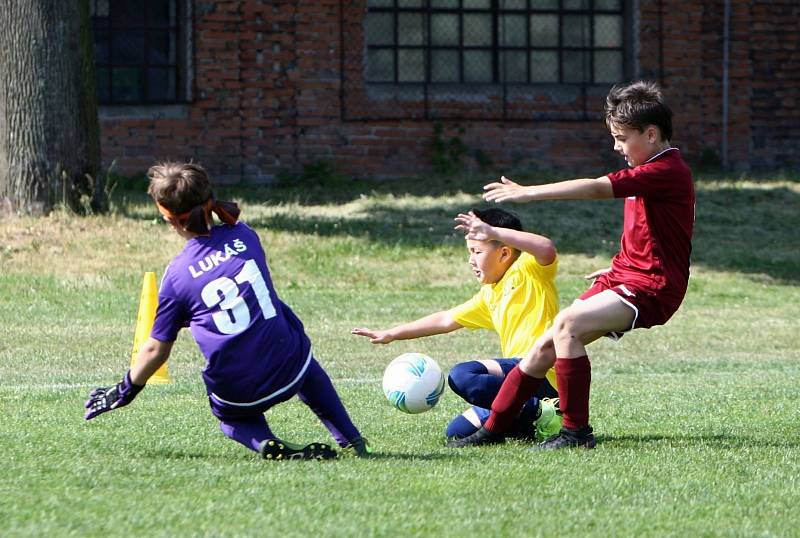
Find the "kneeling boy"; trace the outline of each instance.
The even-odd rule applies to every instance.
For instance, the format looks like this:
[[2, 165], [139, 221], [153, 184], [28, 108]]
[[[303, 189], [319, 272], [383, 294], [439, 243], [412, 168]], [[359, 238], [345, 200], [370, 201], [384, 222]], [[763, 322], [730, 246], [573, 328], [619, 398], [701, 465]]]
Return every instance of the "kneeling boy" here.
[[[459, 306], [384, 330], [356, 328], [351, 333], [369, 338], [373, 344], [386, 344], [396, 340], [412, 339], [451, 332], [464, 327], [493, 329], [500, 336], [502, 357], [523, 357], [532, 349], [537, 350], [536, 341], [550, 326], [558, 311], [558, 298], [554, 281], [557, 269], [557, 254], [553, 241], [543, 236], [523, 231], [519, 217], [497, 207], [458, 215], [456, 228], [465, 232], [470, 266], [482, 287], [470, 300]], [[519, 363], [519, 358], [464, 361], [451, 368], [448, 380], [451, 389], [474, 406], [451, 421], [447, 429], [447, 437], [456, 439], [468, 436], [478, 430], [489, 416], [489, 408], [507, 373]], [[549, 370], [546, 380], [525, 404], [514, 420], [513, 434], [525, 437], [539, 437], [558, 432], [561, 425], [560, 418], [556, 413], [557, 400], [548, 400], [556, 395], [554, 371]]]

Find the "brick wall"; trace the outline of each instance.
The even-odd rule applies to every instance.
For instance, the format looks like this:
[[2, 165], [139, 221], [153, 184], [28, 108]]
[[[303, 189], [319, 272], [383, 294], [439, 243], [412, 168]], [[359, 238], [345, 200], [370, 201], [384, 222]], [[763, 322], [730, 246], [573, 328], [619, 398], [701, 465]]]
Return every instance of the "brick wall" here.
[[800, 3], [795, 0], [772, 1], [760, 0], [753, 3], [748, 30], [750, 42], [749, 61], [752, 66], [750, 83], [751, 101], [751, 161], [753, 166], [760, 168], [798, 168], [800, 161], [800, 41], [798, 37], [798, 22], [800, 18]]
[[[266, 182], [282, 171], [296, 173], [315, 161], [328, 161], [340, 172], [358, 176], [388, 177], [430, 172], [434, 124], [423, 120], [347, 121], [347, 106], [382, 106], [356, 85], [342, 89], [342, 69], [349, 69], [347, 79], [361, 68], [347, 63], [348, 47], [361, 47], [349, 37], [360, 27], [364, 2], [329, 0], [263, 0], [231, 1], [195, 0], [194, 5], [194, 90], [192, 103], [154, 109], [106, 107], [101, 114], [104, 161], [116, 160], [118, 169], [127, 173], [142, 171], [158, 158], [195, 159], [207, 166], [218, 180]], [[740, 170], [790, 168], [800, 166], [800, 134], [798, 104], [800, 97], [800, 40], [795, 32], [800, 8], [795, 0], [771, 1], [731, 0], [727, 137], [729, 165]], [[639, 77], [661, 80], [675, 113], [675, 142], [690, 160], [698, 160], [702, 155], [723, 158], [723, 0], [638, 0], [634, 17], [635, 63]], [[601, 120], [602, 95], [589, 96], [590, 121], [441, 121], [444, 140], [458, 136], [470, 150], [481, 150], [501, 170], [546, 169], [564, 175], [597, 175], [624, 164], [612, 153], [612, 143]], [[528, 112], [524, 107], [511, 112], [518, 116]]]

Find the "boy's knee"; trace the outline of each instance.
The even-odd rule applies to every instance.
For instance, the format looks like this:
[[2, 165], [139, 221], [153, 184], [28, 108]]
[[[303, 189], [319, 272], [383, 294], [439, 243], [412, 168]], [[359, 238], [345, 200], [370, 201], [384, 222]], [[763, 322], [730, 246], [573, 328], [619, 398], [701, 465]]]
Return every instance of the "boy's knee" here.
[[556, 339], [567, 336], [577, 336], [580, 331], [581, 323], [580, 314], [574, 310], [566, 309], [558, 314], [555, 319], [553, 324], [554, 332], [554, 337]]
[[452, 391], [463, 398], [472, 378], [479, 373], [476, 369], [486, 369], [479, 361], [471, 361], [456, 364], [452, 367], [448, 375], [448, 385]]
[[535, 347], [532, 353], [523, 359], [519, 366], [523, 373], [531, 376], [540, 378], [545, 376], [547, 371], [555, 364], [555, 351], [552, 339]]
[[540, 340], [535, 346], [531, 355], [532, 360], [539, 362], [542, 360], [547, 358], [554, 353], [554, 345], [552, 339], [547, 339], [545, 340]]

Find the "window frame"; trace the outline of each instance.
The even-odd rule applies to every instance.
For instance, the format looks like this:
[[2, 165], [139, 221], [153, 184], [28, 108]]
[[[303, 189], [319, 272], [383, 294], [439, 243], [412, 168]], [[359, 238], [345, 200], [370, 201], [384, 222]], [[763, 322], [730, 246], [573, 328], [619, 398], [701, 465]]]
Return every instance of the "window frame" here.
[[[95, 56], [95, 68], [98, 79], [98, 105], [105, 110], [112, 110], [117, 108], [138, 109], [164, 108], [174, 105], [184, 105], [192, 102], [194, 94], [194, 69], [193, 2], [189, 0], [174, 0], [175, 10], [175, 25], [152, 26], [147, 13], [150, 3], [130, 2], [144, 7], [144, 23], [135, 25], [115, 25], [111, 13], [112, 6], [120, 0], [108, 0], [108, 13], [104, 28], [106, 35], [104, 41], [109, 55], [105, 62], [98, 62]], [[114, 34], [131, 30], [142, 32], [144, 39], [144, 57], [141, 63], [114, 63], [113, 48]], [[140, 92], [140, 97], [130, 100], [114, 99], [114, 86], [113, 69], [123, 67], [132, 67], [138, 69], [142, 76]], [[166, 68], [173, 70], [175, 79], [175, 98], [147, 99], [149, 68]], [[174, 35], [175, 45], [175, 64], [152, 64], [148, 58], [150, 50], [148, 46], [150, 35], [155, 32], [167, 32]], [[90, 0], [92, 31], [96, 34], [98, 5], [103, 0]], [[108, 98], [101, 98], [99, 80], [101, 68], [106, 70]]]
[[[588, 87], [609, 85], [607, 81], [597, 82], [595, 76], [595, 53], [606, 51], [618, 52], [622, 63], [620, 80], [629, 79], [632, 71], [632, 25], [631, 0], [620, 0], [620, 9], [595, 9], [595, 0], [587, 0], [589, 9], [564, 9], [564, 0], [557, 0], [558, 9], [546, 9], [532, 8], [530, 0], [525, 0], [525, 8], [501, 8], [502, 0], [490, 0], [489, 7], [478, 8], [464, 7], [464, 0], [458, 0], [458, 7], [447, 8], [431, 7], [430, 0], [422, 0], [419, 7], [398, 6], [398, 0], [391, 0], [391, 6], [369, 6], [368, 0], [365, 7], [364, 70], [364, 83], [368, 85], [431, 85], [458, 85], [465, 86], [489, 84], [495, 85], [536, 86]], [[491, 16], [491, 46], [476, 46], [464, 45], [464, 15], [482, 14]], [[532, 45], [530, 19], [536, 15], [555, 15], [558, 19], [558, 42], [555, 46], [543, 47]], [[458, 15], [458, 44], [449, 46], [433, 45], [431, 41], [431, 18], [437, 14]], [[464, 70], [464, 51], [489, 50], [491, 55], [491, 81], [465, 81]], [[595, 24], [592, 17], [605, 14], [621, 17], [620, 45], [616, 47], [595, 46]], [[441, 50], [456, 50], [459, 57], [458, 80], [436, 81], [432, 75], [432, 52]], [[367, 17], [371, 14], [389, 14], [393, 16], [392, 28], [393, 44], [368, 44], [366, 34]], [[531, 53], [538, 50], [556, 52], [558, 60], [556, 81], [532, 81]], [[515, 46], [499, 43], [501, 18], [510, 15], [523, 15], [526, 19], [525, 46]], [[402, 45], [399, 38], [399, 18], [400, 14], [421, 14], [423, 18], [423, 45]], [[424, 58], [424, 80], [401, 81], [399, 55], [402, 50], [422, 50]], [[570, 16], [589, 17], [589, 35], [584, 45], [577, 46], [564, 45], [563, 19]], [[370, 51], [393, 51], [393, 80], [370, 79], [368, 74]], [[525, 81], [510, 81], [501, 76], [505, 63], [500, 60], [506, 52], [524, 51], [526, 60]], [[569, 81], [564, 78], [564, 54], [572, 51], [582, 52], [584, 57], [588, 57], [588, 66], [583, 67], [584, 75], [588, 74], [588, 79]]]

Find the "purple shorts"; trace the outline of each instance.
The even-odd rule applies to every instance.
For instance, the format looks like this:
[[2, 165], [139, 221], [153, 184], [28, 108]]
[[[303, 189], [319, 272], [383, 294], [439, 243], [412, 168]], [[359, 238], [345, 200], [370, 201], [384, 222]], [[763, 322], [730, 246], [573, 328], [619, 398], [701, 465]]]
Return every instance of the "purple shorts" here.
[[310, 351], [305, 363], [296, 377], [287, 384], [281, 387], [276, 387], [264, 395], [242, 395], [243, 402], [233, 402], [222, 399], [213, 393], [209, 394], [209, 403], [213, 415], [221, 420], [238, 418], [262, 414], [275, 405], [287, 401], [297, 394], [303, 386], [304, 380], [310, 372], [322, 368], [313, 356]]

